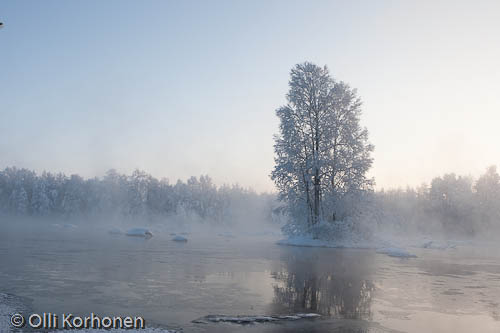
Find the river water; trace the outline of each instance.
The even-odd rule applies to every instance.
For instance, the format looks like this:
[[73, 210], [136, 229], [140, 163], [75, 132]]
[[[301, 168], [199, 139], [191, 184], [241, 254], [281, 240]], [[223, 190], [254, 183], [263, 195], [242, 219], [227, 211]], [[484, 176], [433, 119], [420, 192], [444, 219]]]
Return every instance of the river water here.
[[[92, 312], [104, 316], [143, 316], [148, 327], [189, 332], [500, 332], [500, 254], [491, 247], [468, 243], [444, 250], [409, 248], [418, 258], [395, 258], [370, 250], [296, 247], [276, 245], [276, 237], [271, 236], [194, 233], [187, 235], [188, 242], [174, 242], [169, 232], [162, 232], [149, 239], [110, 234], [106, 232], [84, 232], [77, 228], [60, 229], [54, 228], [19, 228], [0, 232], [0, 293], [21, 305], [24, 312], [88, 315]], [[322, 316], [315, 319], [286, 320], [245, 325], [233, 323], [213, 323], [202, 319], [208, 315], [240, 316], [297, 314], [316, 313]]]

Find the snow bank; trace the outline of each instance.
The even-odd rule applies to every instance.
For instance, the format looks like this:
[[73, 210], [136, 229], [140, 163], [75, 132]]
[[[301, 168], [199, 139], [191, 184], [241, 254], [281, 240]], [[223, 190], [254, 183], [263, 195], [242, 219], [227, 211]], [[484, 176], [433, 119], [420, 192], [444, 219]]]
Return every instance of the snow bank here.
[[153, 235], [149, 229], [145, 228], [131, 228], [133, 229], [129, 229], [126, 233], [127, 236], [139, 237], [143, 237], [148, 238], [152, 237]]
[[407, 258], [416, 258], [416, 255], [414, 255], [410, 253], [404, 249], [395, 247], [388, 247], [386, 248], [382, 248], [377, 250], [376, 252], [381, 254], [385, 254], [392, 257]]
[[399, 247], [392, 246], [386, 241], [374, 239], [369, 241], [356, 238], [347, 238], [336, 241], [327, 241], [315, 239], [305, 236], [297, 236], [277, 241], [278, 245], [300, 246], [305, 247], [317, 247], [340, 248], [363, 249], [375, 249], [377, 253], [385, 254], [392, 257], [409, 258], [414, 258], [415, 256], [404, 249]]
[[320, 317], [320, 315], [315, 313], [296, 313], [298, 314], [286, 315], [249, 315], [251, 316], [243, 315], [234, 316], [218, 315], [209, 315], [193, 321], [193, 323], [224, 322], [234, 323], [241, 324], [247, 324], [265, 322], [272, 322], [290, 320], [308, 319], [312, 319]]
[[186, 242], [189, 240], [185, 237], [180, 235], [176, 235], [176, 236], [172, 238], [172, 241], [181, 242]]

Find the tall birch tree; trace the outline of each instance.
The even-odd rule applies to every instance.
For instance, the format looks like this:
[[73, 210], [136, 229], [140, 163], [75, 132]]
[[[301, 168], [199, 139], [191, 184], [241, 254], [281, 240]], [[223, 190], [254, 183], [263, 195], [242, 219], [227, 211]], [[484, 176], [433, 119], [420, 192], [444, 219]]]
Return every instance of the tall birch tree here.
[[286, 202], [289, 214], [293, 223], [310, 227], [322, 221], [332, 221], [345, 218], [348, 213], [349, 198], [353, 199], [357, 195], [371, 188], [373, 181], [365, 176], [372, 163], [371, 153], [374, 147], [368, 142], [368, 131], [359, 124], [361, 113], [361, 101], [357, 96], [356, 91], [343, 82], [336, 82], [330, 75], [327, 67], [321, 67], [308, 62], [297, 65], [292, 69], [287, 97], [287, 104], [277, 109], [276, 113], [280, 120], [280, 132], [275, 137], [275, 167], [270, 175], [279, 190], [280, 199]]

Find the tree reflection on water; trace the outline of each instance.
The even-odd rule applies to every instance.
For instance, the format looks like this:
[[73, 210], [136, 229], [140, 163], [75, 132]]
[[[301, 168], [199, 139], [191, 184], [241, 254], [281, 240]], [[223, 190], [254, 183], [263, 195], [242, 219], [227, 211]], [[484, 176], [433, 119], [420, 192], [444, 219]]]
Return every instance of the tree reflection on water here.
[[292, 249], [284, 256], [282, 266], [271, 273], [276, 282], [274, 289], [273, 311], [278, 312], [314, 312], [325, 315], [349, 319], [371, 319], [371, 303], [374, 286], [370, 279], [372, 269], [373, 253], [365, 251], [334, 249]]

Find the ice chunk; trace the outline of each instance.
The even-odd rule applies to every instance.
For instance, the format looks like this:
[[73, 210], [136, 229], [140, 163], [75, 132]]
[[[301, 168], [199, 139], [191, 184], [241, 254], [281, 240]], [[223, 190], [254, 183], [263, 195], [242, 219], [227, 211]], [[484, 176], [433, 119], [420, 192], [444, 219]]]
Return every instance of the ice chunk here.
[[189, 240], [185, 237], [180, 235], [177, 235], [173, 237], [172, 240], [172, 241], [181, 242], [186, 242]]
[[142, 237], [149, 238], [153, 236], [152, 232], [149, 229], [145, 228], [131, 228], [133, 229], [129, 229], [126, 233], [127, 236], [140, 237]]
[[388, 247], [386, 248], [382, 248], [377, 250], [377, 253], [385, 254], [392, 257], [407, 258], [416, 258], [416, 255], [414, 255], [410, 253], [404, 249], [395, 247]]
[[316, 318], [321, 316], [315, 313], [297, 313], [299, 314], [281, 315], [237, 315], [233, 316], [221, 315], [209, 315], [199, 319], [192, 321], [195, 323], [204, 323], [213, 322], [217, 323], [221, 322], [225, 322], [241, 324], [247, 324], [269, 322], [284, 321], [288, 320], [311, 319]]
[[301, 318], [315, 318], [320, 317], [320, 315], [315, 313], [299, 313], [295, 315]]

